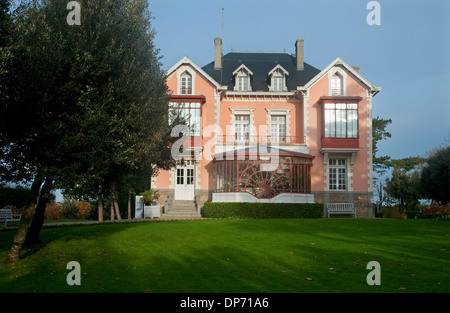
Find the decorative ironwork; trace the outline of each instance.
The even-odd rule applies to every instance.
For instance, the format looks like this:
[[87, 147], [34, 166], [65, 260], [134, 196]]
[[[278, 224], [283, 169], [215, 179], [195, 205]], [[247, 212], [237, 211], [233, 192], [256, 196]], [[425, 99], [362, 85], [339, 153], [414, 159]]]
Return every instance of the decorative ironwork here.
[[294, 156], [295, 157], [281, 157], [275, 162], [270, 162], [263, 160], [224, 160], [215, 162], [215, 192], [246, 192], [251, 194], [260, 199], [265, 199], [272, 198], [281, 193], [310, 193], [311, 180], [310, 171], [312, 163], [311, 159]]

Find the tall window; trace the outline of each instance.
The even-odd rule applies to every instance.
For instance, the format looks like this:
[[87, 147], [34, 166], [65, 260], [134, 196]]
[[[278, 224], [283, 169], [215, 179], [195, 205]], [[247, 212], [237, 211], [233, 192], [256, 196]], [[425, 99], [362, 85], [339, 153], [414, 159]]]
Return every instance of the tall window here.
[[242, 91], [247, 91], [249, 90], [248, 85], [248, 77], [246, 76], [240, 75], [238, 76], [237, 77], [237, 90]]
[[355, 103], [325, 103], [324, 113], [325, 115], [325, 137], [340, 138], [358, 138], [358, 105]]
[[192, 76], [188, 73], [186, 72], [182, 74], [181, 79], [181, 87], [180, 94], [192, 94]]
[[[185, 120], [188, 127], [189, 127], [191, 136], [200, 136], [201, 128], [201, 106], [200, 102], [169, 102], [169, 108], [174, 111], [172, 113], [178, 114], [181, 118]], [[171, 113], [171, 117], [173, 118], [173, 116]]]
[[286, 81], [289, 74], [281, 65], [277, 65], [267, 74], [270, 78], [270, 82], [269, 91], [287, 91]]
[[272, 82], [273, 85], [272, 88], [273, 91], [282, 91], [284, 90], [283, 77], [281, 76], [275, 76], [277, 77], [273, 77]]
[[346, 160], [344, 159], [330, 159], [329, 162], [329, 189], [332, 190], [346, 190], [347, 188], [347, 171]]
[[286, 142], [286, 116], [284, 115], [272, 115], [271, 118], [271, 125], [270, 129], [271, 139], [272, 142]]
[[235, 130], [235, 139], [238, 141], [247, 141], [249, 140], [250, 132], [250, 115], [235, 115], [235, 122], [234, 126]]
[[251, 91], [252, 87], [251, 86], [250, 77], [254, 74], [243, 64], [242, 64], [233, 72], [234, 80], [235, 78], [235, 83], [234, 90], [237, 91]]
[[331, 78], [331, 95], [333, 96], [337, 96], [344, 95], [343, 88], [343, 78], [339, 73], [335, 73]]

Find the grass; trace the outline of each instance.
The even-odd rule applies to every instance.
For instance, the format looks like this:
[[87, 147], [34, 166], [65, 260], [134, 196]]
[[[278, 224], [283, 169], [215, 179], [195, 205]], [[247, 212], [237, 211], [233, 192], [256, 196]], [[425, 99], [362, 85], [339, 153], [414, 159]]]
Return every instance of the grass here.
[[[22, 249], [21, 262], [14, 264], [0, 263], [0, 292], [162, 292], [166, 293], [229, 292], [247, 293], [254, 292], [282, 293], [333, 292], [382, 292], [386, 293], [407, 292], [421, 293], [438, 292], [449, 293], [449, 223], [425, 220], [369, 219], [284, 219], [260, 220], [218, 219], [214, 220], [171, 221], [44, 228], [41, 233], [42, 244], [38, 247]], [[69, 261], [78, 261], [81, 266], [81, 286], [69, 286], [66, 282], [67, 271], [66, 266]], [[365, 280], [371, 270], [366, 268], [369, 261], [378, 261], [381, 267], [381, 285], [369, 286]], [[4, 260], [15, 232], [5, 231], [0, 233], [0, 260]]]

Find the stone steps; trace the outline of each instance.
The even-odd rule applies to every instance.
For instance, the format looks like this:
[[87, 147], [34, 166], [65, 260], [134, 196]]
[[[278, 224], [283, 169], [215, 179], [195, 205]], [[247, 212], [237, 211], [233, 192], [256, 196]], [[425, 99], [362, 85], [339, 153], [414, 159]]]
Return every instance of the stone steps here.
[[163, 213], [161, 217], [164, 218], [181, 218], [185, 219], [194, 218], [201, 218], [201, 216], [197, 211], [196, 205], [195, 205], [194, 201], [173, 201], [171, 206], [168, 210], [167, 212]]

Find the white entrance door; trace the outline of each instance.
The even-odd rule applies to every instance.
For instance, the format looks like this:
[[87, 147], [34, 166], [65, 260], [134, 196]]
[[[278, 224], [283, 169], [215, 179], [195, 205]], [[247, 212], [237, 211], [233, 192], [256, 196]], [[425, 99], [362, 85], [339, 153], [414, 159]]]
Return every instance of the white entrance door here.
[[178, 166], [176, 169], [175, 195], [175, 200], [194, 200], [195, 183], [194, 176], [194, 161], [186, 161], [186, 164], [183, 166]]

